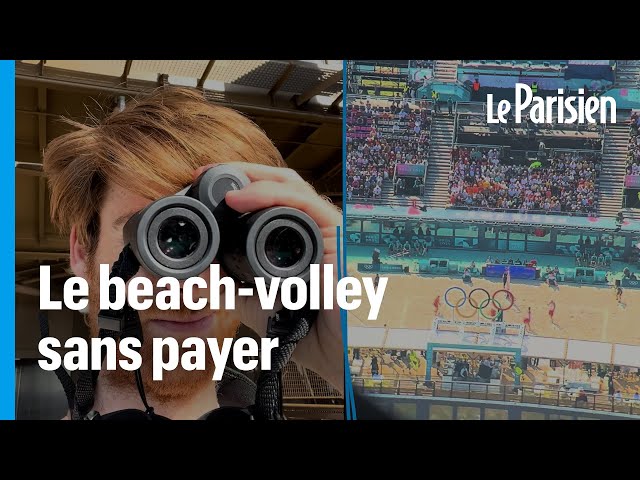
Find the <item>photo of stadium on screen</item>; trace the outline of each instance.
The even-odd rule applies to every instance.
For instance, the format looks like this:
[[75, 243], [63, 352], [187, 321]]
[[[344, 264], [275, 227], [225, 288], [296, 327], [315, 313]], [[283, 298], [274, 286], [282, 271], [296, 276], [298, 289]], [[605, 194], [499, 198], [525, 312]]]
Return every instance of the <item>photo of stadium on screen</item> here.
[[[640, 60], [360, 60], [347, 62], [346, 224], [348, 276], [389, 278], [378, 319], [367, 320], [368, 302], [348, 313], [349, 364], [359, 418], [430, 419], [640, 419], [640, 92]], [[609, 102], [606, 122], [567, 122], [568, 111], [578, 111]], [[520, 123], [514, 114], [518, 104], [517, 83], [530, 94], [530, 106], [522, 105]], [[502, 122], [490, 122], [500, 101], [512, 106]]]

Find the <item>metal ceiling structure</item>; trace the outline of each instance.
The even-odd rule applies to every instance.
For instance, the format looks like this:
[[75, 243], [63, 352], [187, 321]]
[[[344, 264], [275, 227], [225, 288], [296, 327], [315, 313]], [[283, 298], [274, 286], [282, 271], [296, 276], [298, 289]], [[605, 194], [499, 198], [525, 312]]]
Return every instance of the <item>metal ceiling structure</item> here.
[[24, 295], [37, 287], [40, 263], [51, 264], [54, 277], [63, 280], [67, 275], [65, 268], [68, 255], [68, 239], [59, 235], [49, 220], [49, 193], [41, 167], [42, 151], [53, 138], [69, 131], [69, 127], [59, 120], [63, 117], [84, 121], [91, 115], [99, 115], [112, 110], [119, 96], [132, 97], [166, 83], [201, 88], [210, 101], [239, 110], [258, 124], [272, 140], [288, 164], [315, 187], [318, 192], [329, 197], [340, 206], [342, 202], [342, 61], [316, 60], [244, 60], [240, 61], [220, 60], [123, 60], [97, 61], [24, 60], [16, 62], [16, 282]]

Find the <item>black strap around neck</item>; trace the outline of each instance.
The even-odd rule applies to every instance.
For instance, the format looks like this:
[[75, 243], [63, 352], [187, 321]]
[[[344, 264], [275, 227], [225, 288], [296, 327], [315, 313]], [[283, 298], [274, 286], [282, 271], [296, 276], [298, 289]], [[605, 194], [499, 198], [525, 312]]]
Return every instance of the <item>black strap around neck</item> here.
[[[115, 311], [109, 310], [101, 310], [98, 316], [99, 335], [100, 339], [110, 337], [117, 341], [120, 337], [135, 337], [143, 341], [142, 331], [138, 313], [126, 303], [123, 309]], [[72, 411], [72, 419], [78, 419], [93, 418], [92, 411], [95, 400], [95, 390], [99, 371], [86, 370], [80, 373], [76, 387], [74, 407]], [[139, 270], [140, 265], [135, 255], [128, 244], [127, 244], [120, 253], [119, 257], [112, 267], [110, 278], [120, 277], [126, 284]], [[147, 412], [152, 411], [146, 402], [146, 398], [138, 369], [135, 373], [136, 383]], [[114, 302], [116, 298], [116, 287], [112, 284], [109, 291], [110, 302]], [[102, 361], [104, 362], [106, 351], [102, 352]]]

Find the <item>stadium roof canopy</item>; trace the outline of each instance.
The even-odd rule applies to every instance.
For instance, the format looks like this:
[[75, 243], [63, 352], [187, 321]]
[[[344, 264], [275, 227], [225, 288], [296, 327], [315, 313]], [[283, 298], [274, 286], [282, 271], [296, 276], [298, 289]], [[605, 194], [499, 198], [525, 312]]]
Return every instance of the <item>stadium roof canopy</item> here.
[[[343, 61], [338, 60], [22, 60], [16, 62], [16, 279], [18, 291], [36, 295], [39, 263], [51, 263], [62, 266], [68, 254], [68, 240], [59, 235], [49, 221], [49, 195], [41, 167], [42, 150], [54, 138], [69, 131], [69, 127], [59, 120], [63, 117], [84, 121], [91, 115], [112, 111], [121, 96], [129, 98], [166, 83], [202, 88], [209, 100], [241, 111], [258, 124], [272, 140], [290, 167], [296, 170], [320, 192], [340, 205], [342, 201], [342, 96]], [[52, 274], [65, 278], [65, 271], [52, 269]]]

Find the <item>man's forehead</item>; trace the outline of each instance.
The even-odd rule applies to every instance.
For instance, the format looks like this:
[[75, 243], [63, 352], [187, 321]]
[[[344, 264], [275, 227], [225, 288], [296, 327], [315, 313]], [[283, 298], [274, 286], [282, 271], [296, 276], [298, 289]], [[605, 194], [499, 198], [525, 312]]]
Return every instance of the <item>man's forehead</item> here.
[[101, 210], [101, 216], [106, 223], [119, 224], [124, 224], [129, 217], [138, 211], [144, 208], [152, 202], [152, 200], [141, 196], [133, 191], [129, 190], [118, 185], [110, 185], [107, 189], [106, 195]]

